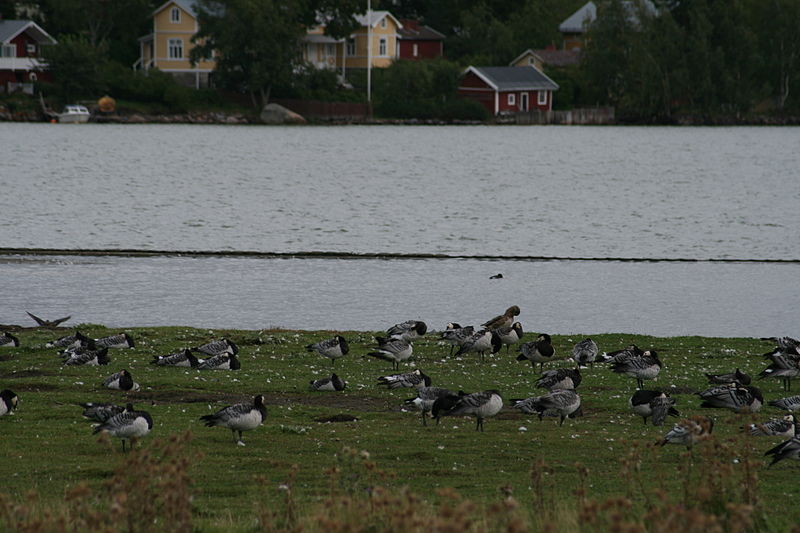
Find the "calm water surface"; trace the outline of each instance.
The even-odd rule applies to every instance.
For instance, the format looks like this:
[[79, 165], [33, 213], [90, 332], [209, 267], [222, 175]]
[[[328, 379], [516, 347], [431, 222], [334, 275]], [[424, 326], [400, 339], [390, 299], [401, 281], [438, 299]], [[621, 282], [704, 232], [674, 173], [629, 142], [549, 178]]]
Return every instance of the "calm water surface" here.
[[[381, 260], [206, 258], [152, 257], [148, 258], [0, 256], [0, 273], [4, 278], [5, 296], [0, 311], [0, 323], [34, 325], [24, 311], [51, 318], [72, 314], [70, 325], [87, 322], [118, 326], [187, 325], [201, 327], [257, 329], [276, 327], [299, 329], [380, 330], [404, 319], [423, 319], [434, 329], [443, 329], [448, 321], [477, 325], [517, 303], [523, 311], [519, 318], [527, 330], [562, 334], [615, 332], [646, 333], [655, 335], [768, 336], [797, 333], [797, 303], [800, 299], [800, 264], [574, 262], [570, 261]], [[491, 281], [488, 276], [502, 272], [505, 278]]]
[[4, 123], [0, 125], [3, 203], [0, 225], [0, 246], [54, 248], [129, 248], [165, 250], [215, 250], [380, 252], [579, 257], [800, 258], [800, 187], [797, 180], [800, 128], [480, 127], [369, 126], [299, 127], [165, 125], [65, 125]]
[[[160, 125], [65, 125], [1, 123], [0, 127], [1, 187], [0, 248], [113, 249], [371, 253], [524, 256], [800, 260], [800, 188], [797, 177], [800, 128], [478, 127], [404, 127], [384, 126], [298, 127]], [[516, 303], [523, 308], [523, 325], [534, 331], [723, 335], [797, 335], [798, 264], [708, 263], [543, 262], [455, 260], [332, 260], [310, 259], [55, 257], [7, 256], [0, 258], [0, 275], [6, 295], [0, 310], [0, 323], [26, 323], [25, 309], [47, 317], [73, 313], [74, 321], [123, 326], [168, 324], [210, 327], [329, 329], [380, 329], [407, 318], [422, 318], [438, 329], [451, 320], [476, 324]], [[499, 282], [487, 279], [496, 270], [507, 276]]]

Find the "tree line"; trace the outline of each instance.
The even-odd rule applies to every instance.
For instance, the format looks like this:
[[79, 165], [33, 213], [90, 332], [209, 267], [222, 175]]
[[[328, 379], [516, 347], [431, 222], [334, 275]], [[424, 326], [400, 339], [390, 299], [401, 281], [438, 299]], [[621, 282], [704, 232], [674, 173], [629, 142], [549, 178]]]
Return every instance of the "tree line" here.
[[[788, 115], [800, 112], [800, 31], [800, 1], [789, 0], [596, 0], [598, 17], [588, 30], [579, 65], [544, 70], [562, 87], [555, 97], [555, 107], [566, 108], [594, 105], [614, 105], [618, 117], [638, 122], [669, 122], [684, 114], [739, 119], [754, 113]], [[375, 111], [390, 116], [434, 116], [445, 111], [454, 115], [478, 112], [455, 104], [459, 74], [468, 65], [506, 65], [527, 48], [562, 47], [558, 24], [583, 5], [586, 0], [372, 0], [372, 9], [386, 9], [398, 18], [416, 18], [445, 35], [445, 58], [428, 64], [399, 62], [375, 74]], [[366, 0], [194, 0], [201, 24], [193, 57], [206, 57], [212, 49], [218, 51], [217, 87], [247, 96], [256, 107], [272, 97], [363, 100], [363, 74], [351, 70], [353, 90], [342, 89], [333, 73], [316, 71], [301, 62], [305, 28], [324, 18], [327, 32], [335, 38], [345, 37], [357, 27], [355, 15], [366, 10]], [[157, 102], [167, 108], [219, 102], [219, 92], [188, 92], [157, 73], [133, 72], [131, 67], [139, 56], [138, 38], [152, 31], [151, 15], [163, 0], [31, 0], [0, 4], [2, 18], [15, 18], [20, 7], [60, 42], [47, 55], [59, 82], [52, 89], [66, 99], [113, 91], [127, 99]]]

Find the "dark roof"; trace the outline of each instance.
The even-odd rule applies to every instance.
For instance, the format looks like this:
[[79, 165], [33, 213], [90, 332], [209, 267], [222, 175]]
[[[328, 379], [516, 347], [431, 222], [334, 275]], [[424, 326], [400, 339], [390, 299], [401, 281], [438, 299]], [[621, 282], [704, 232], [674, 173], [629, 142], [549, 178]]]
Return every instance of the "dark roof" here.
[[57, 42], [50, 35], [34, 22], [29, 20], [0, 20], [0, 43], [7, 43], [22, 32], [27, 31], [40, 43], [46, 43], [53, 44]]
[[566, 50], [544, 49], [540, 49], [533, 52], [541, 59], [543, 64], [546, 65], [556, 67], [560, 67], [576, 65], [580, 62], [580, 50]]
[[467, 69], [473, 72], [479, 77], [492, 87], [500, 91], [515, 90], [556, 90], [559, 88], [558, 84], [541, 72], [532, 66], [520, 67], [509, 67], [505, 66], [495, 67], [474, 67], [472, 66]]
[[428, 26], [422, 25], [417, 21], [409, 19], [401, 19], [401, 24], [404, 26], [398, 30], [399, 39], [428, 40], [444, 40], [445, 36], [441, 33]]

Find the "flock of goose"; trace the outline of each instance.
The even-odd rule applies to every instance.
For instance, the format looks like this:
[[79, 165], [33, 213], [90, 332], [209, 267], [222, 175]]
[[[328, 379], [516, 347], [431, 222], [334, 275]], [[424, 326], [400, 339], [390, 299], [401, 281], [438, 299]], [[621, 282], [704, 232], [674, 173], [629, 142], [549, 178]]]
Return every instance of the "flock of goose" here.
[[[631, 411], [656, 426], [662, 425], [669, 416], [679, 417], [675, 400], [664, 391], [644, 389], [644, 381], [656, 379], [663, 366], [655, 350], [642, 350], [634, 345], [615, 351], [601, 353], [596, 343], [588, 338], [576, 343], [571, 354], [576, 367], [544, 370], [543, 365], [555, 360], [555, 350], [548, 334], [540, 334], [535, 340], [519, 344], [523, 337], [522, 325], [514, 319], [521, 313], [519, 307], [511, 306], [502, 314], [483, 323], [480, 329], [451, 322], [440, 335], [457, 356], [474, 353], [481, 358], [517, 344], [518, 361], [527, 361], [541, 372], [535, 387], [547, 390], [543, 395], [510, 400], [512, 408], [540, 417], [558, 417], [561, 426], [566, 419], [582, 416], [581, 400], [578, 389], [582, 381], [581, 368], [607, 363], [612, 371], [637, 380], [637, 389], [628, 401]], [[443, 416], [474, 416], [477, 430], [483, 431], [485, 420], [498, 414], [505, 405], [500, 392], [494, 389], [471, 393], [433, 386], [431, 378], [418, 369], [399, 374], [400, 364], [412, 357], [414, 342], [427, 334], [427, 325], [422, 321], [410, 320], [387, 328], [385, 336], [375, 337], [376, 346], [366, 355], [390, 362], [397, 373], [379, 377], [378, 384], [389, 389], [410, 388], [417, 394], [404, 402], [420, 411], [423, 425], [430, 415], [438, 423]], [[710, 387], [698, 393], [701, 408], [719, 408], [741, 413], [757, 413], [765, 402], [761, 390], [751, 385], [751, 377], [737, 369], [727, 374], [706, 374]], [[113, 404], [85, 403], [83, 415], [96, 422], [94, 432], [106, 432], [121, 439], [124, 451], [126, 441], [147, 435], [153, 426], [152, 416], [145, 411], [137, 410], [129, 403], [124, 407]], [[794, 412], [800, 409], [800, 395], [771, 400], [768, 405], [787, 411], [786, 416], [747, 426], [745, 430], [755, 436], [781, 436], [789, 439], [766, 452], [773, 464], [785, 458], [800, 459], [800, 434]], [[167, 355], [154, 357], [152, 365], [190, 367], [202, 370], [236, 370], [240, 368], [237, 345], [225, 338]], [[134, 348], [133, 338], [124, 333], [98, 339], [89, 338], [77, 332], [49, 343], [47, 347], [58, 348], [65, 365], [108, 365], [108, 349]], [[256, 395], [251, 402], [237, 403], [200, 418], [205, 425], [229, 428], [237, 445], [243, 445], [242, 433], [256, 428], [264, 422], [267, 413], [263, 395]], [[762, 338], [774, 343], [776, 348], [763, 356], [771, 362], [757, 377], [780, 379], [786, 392], [791, 388], [791, 379], [800, 375], [800, 342], [790, 337]], [[694, 415], [680, 421], [659, 441], [659, 445], [678, 444], [690, 447], [707, 438], [713, 430], [714, 420], [706, 415]], [[348, 340], [338, 336], [309, 345], [305, 349], [330, 359], [332, 366], [350, 351]], [[102, 385], [111, 389], [136, 392], [140, 387], [126, 369], [107, 376]], [[330, 377], [311, 381], [310, 388], [321, 391], [343, 391], [346, 387], [345, 380], [333, 373]], [[10, 413], [17, 407], [19, 397], [7, 389], [0, 392], [0, 416]], [[0, 334], [0, 347], [18, 347], [20, 340], [7, 332]], [[30, 314], [38, 324], [51, 327], [70, 318], [48, 322]]]

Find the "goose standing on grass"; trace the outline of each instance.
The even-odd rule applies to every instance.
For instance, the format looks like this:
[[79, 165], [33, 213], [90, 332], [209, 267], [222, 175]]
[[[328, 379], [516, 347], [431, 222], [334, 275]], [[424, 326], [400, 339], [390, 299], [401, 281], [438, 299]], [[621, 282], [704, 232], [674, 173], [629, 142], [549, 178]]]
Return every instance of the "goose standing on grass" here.
[[511, 326], [514, 321], [514, 318], [520, 314], [520, 308], [515, 305], [510, 307], [501, 315], [495, 317], [480, 325], [487, 329], [492, 330], [501, 328]]
[[561, 389], [575, 389], [580, 385], [582, 378], [579, 368], [561, 368], [544, 371], [535, 384], [537, 388], [543, 388], [548, 390]]
[[589, 366], [591, 367], [597, 358], [599, 352], [597, 344], [591, 338], [587, 338], [575, 344], [572, 353], [572, 357], [578, 367], [584, 367]]
[[346, 382], [334, 373], [329, 377], [310, 381], [310, 387], [312, 390], [323, 391], [343, 391], [346, 387]]
[[448, 323], [445, 330], [441, 332], [441, 338], [450, 344], [450, 351], [449, 355], [452, 356], [455, 346], [461, 347], [474, 333], [474, 326], [467, 326], [463, 327], [457, 323]]
[[431, 384], [431, 378], [418, 369], [406, 373], [383, 376], [378, 378], [378, 384], [386, 386], [390, 389], [403, 388], [416, 388], [429, 387]]
[[137, 391], [140, 389], [140, 385], [134, 381], [132, 375], [125, 369], [122, 370], [109, 376], [103, 381], [103, 385], [107, 388], [115, 390], [130, 391]]
[[64, 365], [71, 366], [92, 366], [107, 365], [110, 361], [107, 348], [103, 348], [98, 350], [82, 349], [78, 349], [75, 351], [67, 352], [66, 356], [64, 359]]
[[655, 350], [646, 351], [642, 356], [628, 358], [623, 361], [612, 363], [611, 370], [616, 373], [624, 374], [637, 379], [637, 388], [642, 389], [644, 380], [648, 380], [655, 379], [660, 372], [662, 365]]
[[118, 334], [108, 336], [97, 339], [94, 339], [95, 346], [99, 348], [121, 349], [134, 348], [135, 344], [133, 338], [128, 334], [123, 332]]
[[637, 390], [629, 400], [630, 409], [636, 414], [643, 417], [643, 421], [646, 426], [647, 418], [652, 416], [652, 425], [657, 426], [662, 425], [668, 416], [681, 416], [674, 406], [676, 401], [667, 394], [659, 390]]
[[167, 355], [161, 356], [153, 356], [152, 364], [160, 366], [170, 366], [195, 368], [199, 365], [199, 361], [195, 355], [189, 349], [185, 348], [182, 351]]
[[791, 380], [800, 374], [800, 356], [794, 355], [788, 352], [781, 352], [777, 351], [764, 355], [773, 362], [758, 375], [759, 379], [772, 378], [781, 379], [783, 390], [788, 392], [791, 388]]
[[82, 415], [85, 418], [101, 423], [105, 422], [114, 416], [121, 413], [125, 410], [125, 407], [110, 403], [101, 403], [88, 402], [78, 404], [84, 409]]
[[411, 343], [425, 335], [427, 331], [427, 326], [424, 321], [409, 320], [402, 323], [397, 324], [387, 329], [386, 333], [390, 339], [400, 339]]
[[673, 444], [684, 445], [689, 449], [699, 442], [708, 439], [712, 432], [714, 424], [714, 420], [708, 416], [696, 415], [676, 423], [672, 429], [657, 443], [661, 446], [668, 444]]
[[736, 384], [714, 386], [713, 387], [697, 393], [704, 402], [699, 407], [708, 408], [725, 408], [740, 413], [754, 413], [759, 411], [764, 402], [763, 396], [759, 388], [749, 386], [744, 386]]
[[500, 338], [501, 344], [506, 346], [508, 354], [510, 345], [519, 343], [522, 338], [524, 333], [520, 322], [514, 322], [511, 326], [499, 328], [495, 330]]
[[307, 345], [306, 350], [310, 352], [315, 352], [330, 359], [332, 366], [335, 366], [335, 360], [349, 354], [349, 347], [348, 343], [344, 337], [338, 335], [330, 339]]
[[72, 316], [68, 316], [50, 321], [41, 318], [31, 313], [26, 311], [27, 314], [40, 326], [44, 327], [53, 328], [70, 319]]
[[[263, 424], [267, 414], [267, 410], [264, 404], [264, 396], [256, 395], [252, 403], [240, 403], [229, 406], [222, 409], [213, 414], [201, 416], [200, 420], [204, 422], [207, 427], [223, 427], [231, 429], [235, 443], [240, 446], [245, 446], [242, 437], [242, 432], [252, 430]], [[238, 432], [238, 440], [235, 434]]]
[[751, 381], [751, 377], [745, 373], [741, 372], [738, 367], [734, 372], [730, 373], [716, 374], [705, 373], [709, 384], [722, 384], [737, 383], [741, 385], [750, 385]]
[[413, 353], [412, 345], [407, 341], [400, 339], [396, 339], [377, 337], [378, 345], [377, 349], [367, 354], [372, 357], [391, 362], [394, 370], [398, 370], [400, 363], [410, 358]]
[[797, 421], [794, 414], [790, 414], [780, 418], [773, 418], [763, 423], [754, 423], [744, 427], [743, 429], [747, 430], [750, 435], [755, 436], [780, 436], [786, 438], [791, 438], [796, 435], [800, 435], [797, 431]]
[[437, 413], [440, 416], [464, 416], [468, 415], [475, 416], [477, 421], [476, 430], [484, 431], [484, 420], [494, 416], [499, 413], [503, 406], [503, 400], [498, 390], [488, 390], [462, 396], [456, 401], [452, 407], [445, 411]]
[[[417, 393], [416, 397], [405, 400], [403, 404], [412, 405], [421, 412], [423, 426], [427, 426], [426, 415], [431, 412], [436, 401], [446, 398], [451, 398], [453, 401], [449, 408], [452, 408], [460, 397], [459, 395], [445, 388], [437, 387], [425, 386], [417, 389]], [[438, 424], [439, 419], [436, 418]]]
[[528, 360], [534, 369], [536, 363], [540, 363], [540, 372], [543, 368], [543, 364], [550, 361], [554, 360], [555, 352], [550, 335], [546, 334], [540, 334], [535, 341], [527, 342], [519, 346], [519, 350], [520, 354], [517, 358], [518, 362]]
[[568, 417], [574, 418], [582, 415], [580, 395], [574, 390], [566, 389], [555, 389], [542, 396], [532, 397], [525, 399], [512, 400], [512, 407], [529, 414], [537, 414], [540, 420], [545, 416], [558, 416], [560, 419], [559, 426], [563, 425], [564, 420]]
[[[147, 435], [151, 430], [153, 426], [153, 420], [148, 412], [134, 410], [133, 405], [128, 403], [124, 411], [111, 417], [103, 423], [94, 428], [93, 433], [105, 432], [122, 440], [122, 447], [124, 453], [126, 440], [136, 439]], [[131, 449], [134, 443], [131, 440]]]
[[8, 414], [12, 414], [12, 411], [17, 407], [19, 400], [18, 396], [15, 393], [8, 389], [4, 389], [0, 394], [0, 417]]
[[200, 370], [239, 370], [241, 367], [241, 363], [235, 354], [229, 353], [220, 353], [199, 362], [196, 368]]
[[800, 395], [794, 395], [796, 396], [787, 397], [776, 400], [769, 401], [769, 405], [773, 407], [791, 412], [800, 411]]
[[239, 350], [238, 346], [227, 338], [223, 338], [218, 340], [210, 342], [192, 349], [193, 352], [198, 352], [209, 356], [213, 356], [223, 354], [237, 355]]
[[19, 344], [19, 339], [15, 336], [7, 332], [3, 332], [0, 336], [0, 347], [19, 347], [20, 343]]
[[481, 361], [484, 361], [485, 353], [489, 352], [493, 354], [497, 353], [500, 349], [502, 345], [500, 338], [496, 331], [485, 329], [473, 334], [459, 349], [455, 354], [456, 357], [469, 353], [479, 353]]
[[436, 425], [439, 425], [441, 417], [446, 415], [459, 402], [461, 398], [469, 394], [459, 389], [458, 394], [445, 395], [434, 400], [431, 410], [431, 417], [436, 421]]

